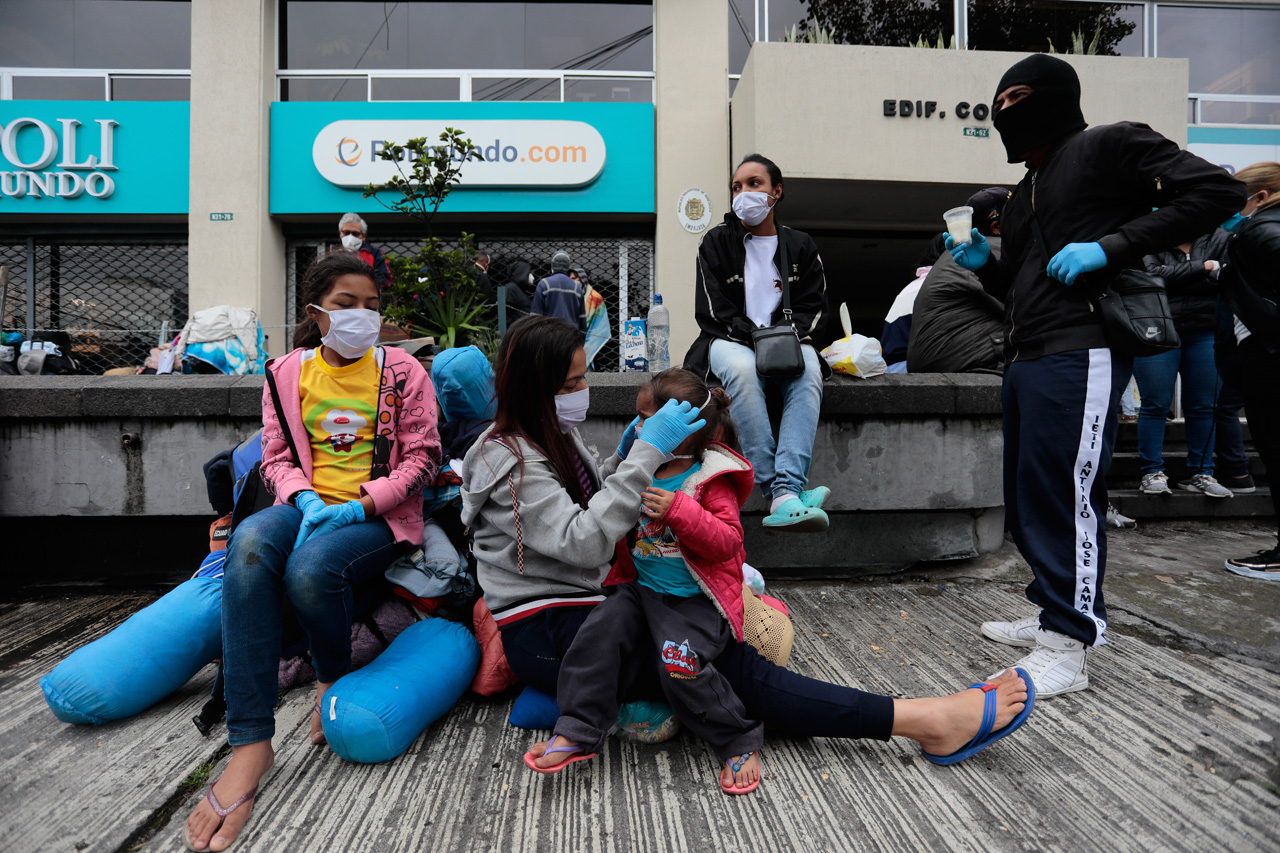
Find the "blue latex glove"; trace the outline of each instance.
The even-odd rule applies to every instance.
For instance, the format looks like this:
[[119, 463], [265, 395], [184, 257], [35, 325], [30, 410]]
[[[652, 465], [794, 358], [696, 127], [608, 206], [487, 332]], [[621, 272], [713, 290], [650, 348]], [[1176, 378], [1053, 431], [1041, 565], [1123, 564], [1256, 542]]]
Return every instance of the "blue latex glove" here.
[[956, 242], [949, 233], [946, 237], [944, 243], [946, 248], [952, 255], [957, 264], [968, 271], [976, 271], [986, 264], [991, 254], [991, 247], [987, 240], [975, 227], [971, 232], [972, 242], [965, 244]]
[[622, 436], [617, 451], [620, 458], [625, 459], [633, 444], [637, 436], [637, 429], [640, 423], [640, 417], [638, 416], [629, 423]]
[[295, 550], [301, 546], [313, 533], [316, 525], [319, 521], [320, 515], [326, 508], [326, 503], [313, 491], [302, 491], [295, 496], [294, 505], [303, 515], [302, 524], [294, 545]]
[[354, 523], [365, 521], [365, 511], [359, 500], [351, 500], [345, 503], [328, 506], [320, 512], [318, 521], [310, 535], [311, 538], [327, 534]]
[[1071, 243], [1066, 246], [1051, 259], [1047, 268], [1048, 275], [1069, 286], [1073, 285], [1079, 275], [1106, 267], [1107, 258], [1099, 242], [1092, 243]]
[[685, 439], [696, 433], [706, 425], [706, 420], [698, 419], [699, 409], [686, 402], [678, 402], [670, 398], [659, 411], [645, 421], [641, 440], [653, 446], [665, 455], [673, 453]]

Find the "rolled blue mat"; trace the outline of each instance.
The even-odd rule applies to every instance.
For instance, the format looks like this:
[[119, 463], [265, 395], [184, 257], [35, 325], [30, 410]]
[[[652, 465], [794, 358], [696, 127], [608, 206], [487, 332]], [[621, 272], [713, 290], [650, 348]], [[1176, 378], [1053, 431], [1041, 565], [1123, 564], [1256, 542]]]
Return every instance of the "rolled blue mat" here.
[[474, 637], [462, 625], [436, 618], [415, 623], [401, 633], [384, 652], [370, 664], [339, 679], [326, 693], [320, 710], [326, 742], [344, 760], [361, 763], [376, 763], [390, 760], [403, 753], [430, 724], [445, 714], [467, 690], [480, 663], [480, 648]]
[[108, 634], [73, 652], [39, 682], [47, 703], [58, 719], [73, 724], [101, 724], [139, 714], [180, 687], [204, 666], [222, 654], [221, 617], [222, 579], [205, 577], [188, 580], [130, 618]]

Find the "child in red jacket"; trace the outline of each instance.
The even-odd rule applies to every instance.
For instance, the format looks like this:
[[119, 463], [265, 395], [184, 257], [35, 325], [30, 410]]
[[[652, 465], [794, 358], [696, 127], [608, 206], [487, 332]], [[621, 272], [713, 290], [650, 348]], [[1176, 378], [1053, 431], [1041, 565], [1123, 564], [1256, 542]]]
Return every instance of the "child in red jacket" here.
[[709, 742], [724, 764], [718, 783], [729, 794], [747, 794], [759, 785], [758, 753], [763, 741], [763, 724], [745, 718], [744, 706], [711, 662], [731, 643], [743, 637], [742, 566], [745, 558], [739, 510], [752, 491], [753, 468], [736, 449], [736, 431], [728, 414], [730, 399], [722, 388], [709, 389], [700, 377], [681, 368], [659, 372], [637, 395], [637, 417], [627, 429], [618, 451], [623, 458], [646, 420], [671, 399], [698, 406], [707, 426], [686, 440], [655, 474], [653, 485], [644, 493], [639, 522], [618, 549], [618, 558], [604, 585], [617, 587], [583, 623], [561, 665], [557, 694], [561, 714], [550, 742], [536, 746], [525, 757], [526, 764], [540, 773], [556, 772], [571, 763], [594, 756], [617, 716], [623, 693], [643, 670], [656, 668], [665, 695], [682, 723]]

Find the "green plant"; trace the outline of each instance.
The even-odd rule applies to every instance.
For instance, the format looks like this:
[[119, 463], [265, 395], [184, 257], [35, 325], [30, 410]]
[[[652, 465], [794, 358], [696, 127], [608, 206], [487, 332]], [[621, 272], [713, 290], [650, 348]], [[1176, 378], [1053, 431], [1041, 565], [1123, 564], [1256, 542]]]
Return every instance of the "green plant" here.
[[791, 43], [832, 44], [837, 43], [831, 29], [823, 27], [811, 21], [807, 21], [802, 23], [797, 23], [788, 29], [784, 29], [784, 42]]
[[[1071, 34], [1071, 48], [1066, 53], [1077, 55], [1098, 55], [1102, 34], [1102, 22], [1100, 18], [1092, 40], [1086, 44], [1084, 31], [1082, 27]], [[1048, 42], [1048, 53], [1057, 54], [1058, 52], [1050, 38]]]
[[393, 280], [384, 295], [383, 317], [413, 336], [421, 333], [434, 335], [439, 345], [446, 348], [458, 345], [463, 338], [485, 340], [491, 338], [487, 306], [473, 279], [474, 236], [464, 232], [453, 246], [433, 234], [432, 221], [448, 195], [460, 184], [463, 165], [470, 160], [484, 160], [479, 148], [457, 128], [445, 128], [435, 143], [419, 137], [402, 144], [389, 142], [378, 156], [395, 164], [397, 174], [380, 184], [368, 184], [363, 197], [373, 198], [386, 208], [420, 220], [427, 234], [413, 254], [405, 256], [388, 255]]
[[956, 35], [952, 33], [949, 45], [945, 42], [943, 34], [939, 31], [936, 44], [926, 42], [923, 35], [919, 36], [916, 42], [911, 43], [909, 46], [914, 48], [933, 49], [963, 49], [962, 45], [958, 46]]
[[197, 766], [180, 785], [181, 790], [188, 793], [196, 791], [202, 788], [207, 782], [213, 768], [213, 762], [208, 762]]

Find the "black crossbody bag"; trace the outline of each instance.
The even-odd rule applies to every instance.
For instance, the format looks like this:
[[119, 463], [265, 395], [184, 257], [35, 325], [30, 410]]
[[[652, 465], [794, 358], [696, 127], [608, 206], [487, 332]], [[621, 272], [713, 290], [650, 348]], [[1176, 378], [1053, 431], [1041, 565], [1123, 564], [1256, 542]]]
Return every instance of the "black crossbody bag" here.
[[[1144, 270], [1124, 269], [1116, 275], [1099, 298], [1098, 303], [1108, 344], [1113, 350], [1136, 357], [1156, 355], [1180, 347], [1181, 341], [1174, 324], [1164, 279]], [[1033, 210], [1031, 221], [1035, 237], [1049, 256], [1049, 245], [1045, 240]]]
[[754, 330], [752, 334], [752, 344], [755, 352], [757, 372], [760, 376], [768, 378], [793, 378], [803, 375], [805, 367], [800, 338], [793, 324], [790, 297], [790, 268], [784, 228], [780, 226], [778, 230], [780, 258], [781, 262], [783, 323]]

